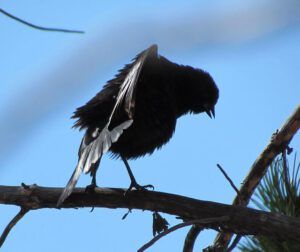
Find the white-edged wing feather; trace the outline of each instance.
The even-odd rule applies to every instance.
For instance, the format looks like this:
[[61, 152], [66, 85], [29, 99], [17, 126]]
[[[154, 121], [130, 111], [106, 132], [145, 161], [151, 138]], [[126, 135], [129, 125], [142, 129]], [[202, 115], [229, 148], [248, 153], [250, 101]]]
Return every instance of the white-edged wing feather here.
[[[112, 144], [113, 143], [117, 141], [125, 129], [127, 129], [133, 122], [132, 118], [131, 119], [124, 122], [116, 127], [110, 131], [108, 129], [108, 125], [103, 129], [97, 138], [88, 145], [88, 147], [91, 146], [88, 150], [89, 153], [87, 159], [84, 164], [83, 169], [83, 170], [87, 174], [90, 170], [91, 165], [96, 163], [101, 157], [102, 155], [108, 151]], [[84, 155], [87, 148], [86, 148], [83, 153]]]
[[[153, 45], [139, 55], [136, 59], [121, 85], [115, 104], [105, 127], [104, 127], [99, 134], [99, 129], [96, 129], [93, 134], [94, 140], [87, 144], [82, 145], [82, 149], [80, 151], [80, 157], [77, 165], [69, 181], [60, 197], [57, 206], [61, 205], [64, 201], [72, 192], [82, 172], [89, 173], [92, 165], [101, 159], [102, 155], [108, 151], [113, 143], [117, 141], [125, 129], [129, 128], [133, 122], [133, 118], [135, 102], [135, 93], [140, 73], [147, 58], [150, 54], [157, 56], [157, 45]], [[121, 106], [124, 106], [124, 112], [126, 112], [129, 119], [115, 127], [110, 132], [109, 127], [117, 108]]]
[[77, 165], [69, 181], [59, 199], [57, 206], [61, 205], [64, 201], [71, 193], [76, 185], [77, 182], [82, 172], [86, 173], [90, 171], [91, 166], [97, 162], [101, 158], [103, 154], [107, 152], [111, 146], [112, 143], [116, 142], [126, 128], [127, 129], [133, 122], [132, 118], [124, 122], [116, 127], [111, 131], [108, 130], [108, 125], [102, 130], [98, 137], [85, 147], [80, 157]]
[[136, 85], [138, 82], [139, 75], [142, 69], [144, 63], [147, 57], [151, 54], [157, 55], [157, 45], [153, 45], [150, 47], [141, 54], [133, 65], [129, 72], [125, 78], [120, 88], [115, 105], [113, 109], [109, 119], [109, 124], [117, 108], [124, 102], [124, 108], [130, 118], [134, 117], [133, 116], [135, 103], [135, 99], [134, 94], [135, 96]]

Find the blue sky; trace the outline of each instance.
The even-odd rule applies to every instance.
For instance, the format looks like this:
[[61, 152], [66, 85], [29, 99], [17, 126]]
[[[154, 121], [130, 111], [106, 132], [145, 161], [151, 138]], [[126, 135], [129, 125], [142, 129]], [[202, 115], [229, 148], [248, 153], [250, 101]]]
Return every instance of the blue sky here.
[[[0, 64], [1, 91], [0, 108], [0, 137], [2, 141], [0, 149], [0, 185], [20, 185], [22, 181], [28, 184], [36, 183], [42, 186], [65, 186], [76, 164], [78, 147], [83, 133], [71, 129], [73, 122], [70, 118], [75, 108], [83, 104], [95, 94], [119, 69], [139, 52], [150, 44], [157, 43], [161, 54], [173, 61], [204, 69], [211, 73], [220, 89], [220, 98], [216, 108], [216, 120], [211, 120], [205, 115], [182, 117], [177, 123], [176, 133], [167, 146], [150, 156], [130, 162], [137, 180], [142, 184], [154, 184], [156, 190], [230, 204], [236, 194], [216, 167], [216, 163], [220, 163], [238, 187], [246, 175], [251, 165], [266, 145], [272, 135], [299, 104], [300, 92], [299, 60], [300, 56], [300, 9], [297, 1], [286, 1], [285, 8], [280, 8], [280, 1], [272, 1], [272, 8], [266, 8], [271, 1], [227, 1], [221, 5], [219, 1], [166, 1], [159, 3], [155, 1], [115, 1], [109, 2], [89, 1], [85, 4], [81, 1], [53, 1], [46, 3], [31, 0], [24, 2], [19, 1], [1, 2], [0, 7], [33, 23], [45, 26], [85, 30], [85, 35], [40, 32], [24, 26], [0, 14], [1, 59]], [[86, 209], [74, 210], [44, 210], [32, 211], [22, 219], [12, 231], [1, 251], [81, 251], [86, 250], [113, 251], [135, 251], [152, 237], [152, 213], [135, 211], [122, 221], [126, 209], [116, 210], [96, 209], [91, 213]], [[107, 187], [128, 187], [129, 179], [123, 164], [106, 156], [102, 161], [97, 177], [100, 185]], [[181, 251], [187, 229], [182, 229], [160, 240], [150, 251]], [[18, 209], [10, 206], [0, 206], [0, 225], [1, 231]], [[198, 249], [211, 245], [215, 232], [206, 232], [200, 235], [197, 244]], [[296, 136], [290, 146], [299, 151], [300, 137]], [[83, 176], [78, 183], [81, 187], [91, 182], [89, 176]], [[179, 223], [173, 216], [164, 215], [172, 225]]]

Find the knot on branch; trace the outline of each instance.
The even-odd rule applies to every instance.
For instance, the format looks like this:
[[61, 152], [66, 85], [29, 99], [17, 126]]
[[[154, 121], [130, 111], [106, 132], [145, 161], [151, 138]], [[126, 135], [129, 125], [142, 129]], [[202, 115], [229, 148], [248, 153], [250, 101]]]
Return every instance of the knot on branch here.
[[31, 210], [40, 208], [41, 201], [38, 196], [39, 195], [35, 194], [35, 191], [39, 188], [37, 184], [27, 185], [25, 183], [21, 183], [21, 195], [25, 196], [24, 197], [24, 201], [22, 205], [22, 208], [30, 209]]

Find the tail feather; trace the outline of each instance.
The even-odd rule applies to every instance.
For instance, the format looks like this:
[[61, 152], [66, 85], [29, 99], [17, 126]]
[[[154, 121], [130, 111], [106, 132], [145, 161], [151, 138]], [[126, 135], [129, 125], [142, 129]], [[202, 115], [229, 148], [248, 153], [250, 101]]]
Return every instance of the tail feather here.
[[124, 122], [116, 127], [111, 131], [108, 130], [108, 126], [107, 126], [103, 129], [99, 135], [88, 147], [91, 146], [89, 152], [89, 153], [84, 165], [83, 170], [86, 173], [90, 172], [91, 165], [97, 162], [102, 155], [108, 151], [112, 144], [113, 143], [117, 141], [125, 129], [127, 129], [132, 124], [133, 120], [132, 121], [131, 119]]
[[82, 154], [74, 171], [72, 175], [62, 193], [58, 201], [57, 206], [60, 206], [65, 200], [72, 192], [77, 183], [78, 180], [83, 170], [83, 164], [86, 162], [88, 155], [87, 149], [90, 147], [88, 145], [87, 147]]
[[85, 147], [81, 153], [78, 163], [71, 177], [63, 191], [58, 201], [57, 205], [60, 206], [72, 192], [77, 183], [78, 180], [82, 172], [89, 173], [93, 163], [94, 164], [101, 159], [102, 155], [108, 151], [112, 143], [116, 142], [126, 128], [127, 129], [133, 122], [133, 120], [127, 120], [121, 124], [116, 127], [111, 131], [108, 130], [108, 125], [102, 130], [95, 140], [94, 140]]

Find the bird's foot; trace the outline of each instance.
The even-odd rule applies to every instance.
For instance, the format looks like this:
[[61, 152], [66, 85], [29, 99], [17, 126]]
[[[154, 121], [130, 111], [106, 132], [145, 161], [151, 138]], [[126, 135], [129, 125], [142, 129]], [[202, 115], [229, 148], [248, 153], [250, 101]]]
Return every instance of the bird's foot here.
[[91, 184], [87, 186], [86, 185], [85, 192], [86, 193], [94, 193], [95, 191], [95, 187], [96, 189], [97, 185], [93, 183]]
[[150, 184], [146, 185], [140, 185], [134, 180], [135, 181], [131, 181], [131, 183], [128, 189], [126, 190], [125, 195], [129, 192], [133, 190], [133, 189], [140, 190], [146, 190], [150, 189], [154, 190], [154, 186]]

